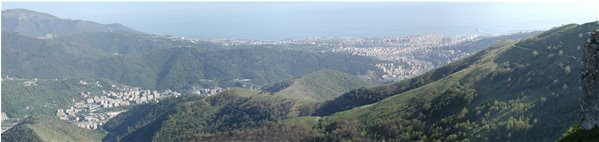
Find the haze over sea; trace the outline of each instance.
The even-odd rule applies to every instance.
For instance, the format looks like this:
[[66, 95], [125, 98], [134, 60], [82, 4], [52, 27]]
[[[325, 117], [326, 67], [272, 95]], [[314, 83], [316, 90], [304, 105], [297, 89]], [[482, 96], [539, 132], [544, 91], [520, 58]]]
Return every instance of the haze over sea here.
[[349, 36], [370, 37], [434, 34], [454, 35], [485, 34], [502, 34], [522, 31], [543, 30], [569, 23], [583, 23], [598, 20], [597, 2], [553, 3], [477, 3], [455, 2], [424, 2], [366, 3], [348, 2], [344, 3], [334, 2], [217, 2], [108, 2], [94, 3], [86, 2], [82, 3], [70, 2], [39, 2], [35, 3], [25, 2], [2, 2], [2, 9], [23, 8], [48, 13], [62, 18], [81, 19], [93, 21], [105, 24], [112, 23], [119, 23], [146, 33], [164, 35], [173, 35], [197, 38], [212, 39], [250, 39], [269, 40], [296, 39], [310, 37], [330, 37]]

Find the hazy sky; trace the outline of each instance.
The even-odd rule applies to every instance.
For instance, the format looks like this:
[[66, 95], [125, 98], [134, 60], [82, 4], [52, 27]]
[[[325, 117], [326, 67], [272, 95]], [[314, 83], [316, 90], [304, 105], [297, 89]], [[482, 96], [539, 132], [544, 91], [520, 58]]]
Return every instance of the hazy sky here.
[[167, 34], [203, 38], [268, 39], [302, 38], [316, 36], [389, 36], [423, 34], [467, 34], [506, 33], [525, 30], [543, 30], [569, 23], [583, 23], [597, 20], [599, 7], [596, 2], [554, 3], [480, 3], [436, 2], [404, 2], [386, 3], [328, 2], [283, 3], [269, 2], [230, 2], [226, 3], [206, 2], [108, 2], [96, 3], [86, 2], [82, 3], [70, 2], [3, 2], [2, 9], [23, 8], [48, 13], [63, 18], [80, 19], [93, 21], [101, 23], [120, 23], [143, 32], [163, 35]]

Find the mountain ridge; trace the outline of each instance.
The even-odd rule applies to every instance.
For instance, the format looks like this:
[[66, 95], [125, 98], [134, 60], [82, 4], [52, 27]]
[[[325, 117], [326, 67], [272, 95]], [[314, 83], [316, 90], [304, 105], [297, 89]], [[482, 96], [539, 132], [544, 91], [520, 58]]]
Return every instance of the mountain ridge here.
[[14, 31], [27, 36], [39, 38], [51, 38], [54, 36], [66, 35], [71, 34], [85, 32], [126, 32], [130, 33], [143, 34], [143, 33], [117, 23], [107, 24], [101, 24], [90, 21], [78, 20], [62, 19], [50, 14], [23, 9], [10, 9], [6, 10], [2, 10], [2, 31]]

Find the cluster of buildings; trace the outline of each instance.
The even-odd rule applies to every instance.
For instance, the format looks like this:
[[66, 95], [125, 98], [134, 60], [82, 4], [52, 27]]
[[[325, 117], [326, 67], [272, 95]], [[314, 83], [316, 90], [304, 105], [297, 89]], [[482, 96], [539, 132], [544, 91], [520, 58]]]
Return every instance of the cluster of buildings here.
[[413, 62], [409, 62], [405, 63], [379, 63], [375, 64], [375, 66], [383, 70], [384, 74], [380, 77], [384, 80], [401, 80], [411, 78], [420, 74], [424, 73], [428, 69], [433, 68], [432, 64], [422, 63], [418, 64]]
[[[61, 120], [65, 120], [75, 124], [81, 128], [96, 129], [105, 123], [111, 118], [125, 111], [124, 109], [114, 109], [115, 111], [105, 111], [109, 108], [118, 108], [135, 104], [141, 104], [159, 100], [166, 97], [175, 96], [180, 96], [180, 93], [170, 90], [160, 92], [153, 90], [145, 90], [138, 87], [118, 86], [112, 85], [113, 88], [117, 87], [119, 91], [102, 91], [101, 95], [94, 95], [89, 92], [80, 92], [79, 95], [83, 101], [75, 102], [74, 105], [66, 109], [58, 109], [56, 114]], [[81, 82], [79, 83], [86, 84], [85, 82]]]
[[100, 81], [92, 82], [88, 82], [83, 80], [79, 80], [79, 83], [83, 85], [91, 85], [97, 87], [101, 87], [99, 88], [104, 87], [98, 82]]
[[57, 110], [57, 114], [61, 120], [65, 120], [70, 122], [80, 127], [90, 129], [96, 129], [107, 122], [109, 119], [121, 113], [127, 111], [125, 110], [115, 111], [99, 113], [88, 112], [88, 111], [83, 112], [83, 109], [80, 109], [71, 107], [70, 109], [61, 109]]
[[205, 96], [210, 96], [218, 94], [224, 91], [225, 89], [219, 87], [209, 88], [202, 88], [194, 86], [195, 87], [191, 87], [191, 89], [189, 91], [190, 94]]
[[[78, 83], [87, 86], [92, 86], [95, 88], [107, 88], [108, 90], [93, 92], [78, 92], [79, 99], [73, 99], [73, 105], [68, 108], [61, 109], [57, 109], [55, 114], [59, 119], [67, 121], [83, 128], [92, 129], [96, 129], [107, 122], [118, 114], [126, 111], [126, 106], [141, 104], [152, 102], [156, 102], [167, 97], [176, 97], [181, 96], [181, 93], [171, 90], [166, 90], [162, 91], [143, 89], [139, 87], [132, 87], [124, 85], [109, 85], [106, 87], [97, 81], [89, 81], [79, 80]], [[211, 96], [223, 92], [226, 88], [215, 87], [213, 88], [206, 88], [194, 87], [191, 89], [197, 91], [197, 95]], [[46, 80], [58, 81], [59, 79], [35, 79], [17, 78], [8, 76], [4, 76], [1, 80], [14, 80], [23, 81], [23, 86], [34, 86], [40, 81], [48, 81]], [[3, 111], [1, 119], [3, 126], [2, 132], [15, 125], [18, 124], [18, 119], [8, 118], [6, 114]], [[239, 82], [250, 82], [247, 80], [239, 80]], [[29, 107], [24, 108], [29, 110]], [[192, 91], [190, 94], [194, 94]]]
[[[177, 97], [181, 95], [181, 93], [170, 90], [160, 91], [144, 89], [137, 87], [110, 85], [115, 91], [101, 91], [100, 95], [95, 95], [89, 92], [79, 92], [80, 101], [75, 102], [74, 105], [69, 108], [63, 109], [58, 109], [56, 112], [56, 116], [63, 120], [68, 121], [80, 127], [90, 129], [96, 129], [107, 122], [118, 114], [126, 111], [125, 106], [148, 103], [149, 102], [156, 102], [167, 97]], [[210, 96], [218, 94], [227, 89], [219, 88], [221, 87], [208, 88], [192, 87], [189, 93], [199, 95]], [[83, 85], [92, 85], [102, 87], [98, 82], [87, 82], [81, 80], [79, 83]]]

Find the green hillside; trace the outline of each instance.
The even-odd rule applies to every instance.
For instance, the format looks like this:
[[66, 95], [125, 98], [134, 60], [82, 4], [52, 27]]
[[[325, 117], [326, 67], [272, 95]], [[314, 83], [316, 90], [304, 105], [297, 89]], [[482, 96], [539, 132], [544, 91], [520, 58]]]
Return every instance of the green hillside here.
[[320, 102], [332, 99], [337, 97], [345, 92], [353, 89], [357, 89], [361, 87], [370, 87], [374, 86], [377, 82], [370, 80], [362, 79], [352, 75], [332, 70], [320, 70], [300, 77], [283, 81], [282, 82], [267, 86], [262, 89], [268, 92], [276, 94], [276, 95], [288, 98], [297, 99], [314, 102]]
[[105, 136], [104, 132], [92, 130], [81, 128], [69, 123], [50, 116], [41, 116], [33, 116], [26, 118], [19, 124], [10, 129], [2, 134], [2, 141], [19, 142], [63, 141], [100, 141]]
[[[571, 24], [549, 30], [534, 37], [519, 42], [503, 41], [471, 57], [415, 78], [390, 85], [349, 92], [332, 101], [338, 106], [348, 105], [345, 111], [322, 117], [316, 124], [308, 123], [304, 125], [285, 121], [260, 128], [209, 137], [196, 137], [197, 140], [265, 140], [270, 140], [271, 137], [260, 135], [267, 128], [281, 128], [280, 132], [294, 133], [303, 136], [295, 139], [313, 141], [366, 141], [370, 140], [379, 141], [506, 141], [556, 141], [573, 124], [579, 120], [576, 114], [579, 110], [578, 94], [580, 94], [578, 78], [580, 53], [579, 49], [584, 42], [586, 32], [599, 28], [599, 23], [594, 22], [581, 25]], [[373, 104], [358, 101], [356, 105], [350, 101], [364, 98]], [[299, 129], [295, 130], [298, 126], [312, 129]]]

